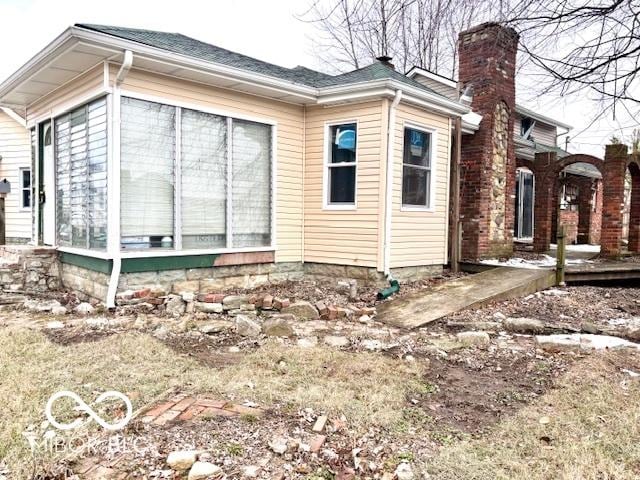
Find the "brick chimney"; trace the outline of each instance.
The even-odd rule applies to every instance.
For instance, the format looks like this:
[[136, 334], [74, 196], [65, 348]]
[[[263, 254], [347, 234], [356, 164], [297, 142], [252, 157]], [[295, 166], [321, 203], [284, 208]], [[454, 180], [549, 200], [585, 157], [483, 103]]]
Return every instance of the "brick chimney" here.
[[478, 130], [474, 135], [465, 135], [462, 144], [461, 171], [461, 187], [462, 259], [475, 259], [499, 256], [510, 256], [513, 251], [513, 240], [515, 197], [515, 175], [516, 165], [513, 138], [515, 103], [515, 64], [519, 36], [513, 29], [503, 27], [496, 23], [486, 23], [459, 33], [459, 79], [461, 88], [472, 87], [473, 95], [471, 109], [483, 117]]

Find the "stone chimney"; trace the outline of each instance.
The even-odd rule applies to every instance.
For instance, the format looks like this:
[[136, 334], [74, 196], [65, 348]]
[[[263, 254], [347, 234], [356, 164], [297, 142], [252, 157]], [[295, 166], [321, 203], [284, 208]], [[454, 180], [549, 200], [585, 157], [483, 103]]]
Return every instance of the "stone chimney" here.
[[388, 67], [394, 70], [395, 70], [395, 65], [391, 62], [393, 58], [386, 55], [383, 55], [376, 58], [379, 62]]
[[459, 34], [459, 80], [461, 89], [471, 88], [473, 92], [471, 109], [483, 117], [478, 130], [474, 135], [465, 135], [462, 145], [461, 170], [461, 187], [462, 259], [475, 259], [500, 256], [510, 256], [513, 251], [513, 240], [515, 197], [515, 175], [516, 165], [513, 138], [515, 103], [515, 64], [519, 36], [513, 29], [503, 27], [496, 23], [485, 23]]

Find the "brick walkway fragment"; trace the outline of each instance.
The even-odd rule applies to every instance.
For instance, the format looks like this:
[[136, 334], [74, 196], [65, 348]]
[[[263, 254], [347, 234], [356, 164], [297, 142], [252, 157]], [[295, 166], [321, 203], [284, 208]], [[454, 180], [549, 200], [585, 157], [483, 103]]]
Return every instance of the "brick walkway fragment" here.
[[161, 426], [171, 422], [189, 421], [199, 417], [204, 418], [209, 418], [213, 416], [224, 417], [259, 416], [263, 414], [263, 410], [253, 407], [237, 404], [224, 400], [201, 396], [188, 396], [183, 394], [179, 394], [167, 400], [161, 401], [141, 413], [140, 418], [143, 423], [148, 423]]

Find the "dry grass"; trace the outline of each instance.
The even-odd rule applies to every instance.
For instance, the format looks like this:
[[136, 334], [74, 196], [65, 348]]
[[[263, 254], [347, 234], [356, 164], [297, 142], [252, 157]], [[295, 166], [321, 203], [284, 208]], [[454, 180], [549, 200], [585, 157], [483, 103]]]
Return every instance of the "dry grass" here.
[[[444, 448], [437, 458], [429, 460], [427, 468], [434, 480], [492, 480], [496, 479], [523, 480], [575, 480], [640, 479], [640, 382], [620, 373], [620, 367], [640, 366], [640, 356], [631, 354], [610, 353], [592, 355], [584, 361], [576, 363], [571, 371], [563, 378], [558, 387], [508, 421], [499, 424], [493, 432], [479, 440], [458, 443]], [[549, 417], [550, 423], [539, 422], [542, 417]]]
[[[148, 335], [131, 333], [116, 335], [94, 342], [72, 344], [64, 346], [53, 343], [42, 334], [32, 330], [9, 328], [0, 332], [0, 461], [6, 460], [15, 478], [28, 478], [34, 464], [45, 464], [53, 459], [42, 457], [33, 459], [22, 433], [29, 425], [39, 425], [45, 419], [44, 407], [50, 395], [61, 390], [72, 390], [89, 403], [100, 393], [109, 390], [117, 390], [131, 395], [135, 408], [145, 405], [170, 387], [196, 392], [210, 392], [231, 399], [248, 399], [268, 405], [274, 402], [282, 402], [294, 409], [310, 407], [332, 414], [345, 414], [352, 425], [390, 424], [398, 420], [407, 390], [420, 387], [421, 372], [419, 367], [373, 354], [350, 354], [326, 348], [302, 349], [282, 346], [274, 343], [244, 357], [240, 363], [221, 370], [205, 367], [186, 357], [181, 356]], [[72, 404], [60, 412], [70, 417]]]

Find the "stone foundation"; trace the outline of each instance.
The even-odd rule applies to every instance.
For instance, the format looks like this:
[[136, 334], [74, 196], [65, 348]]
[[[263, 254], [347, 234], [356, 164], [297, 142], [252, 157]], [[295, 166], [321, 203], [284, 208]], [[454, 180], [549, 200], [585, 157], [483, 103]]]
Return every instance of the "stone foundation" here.
[[19, 245], [5, 245], [0, 248], [0, 287], [4, 290], [35, 292], [42, 292], [59, 289], [60, 284], [60, 267], [55, 249], [44, 247], [35, 247]]
[[[327, 280], [334, 281], [355, 279], [361, 285], [387, 286], [388, 282], [384, 275], [373, 268], [314, 263], [284, 262], [282, 263], [264, 263], [227, 266], [128, 273], [122, 273], [119, 279], [118, 292], [143, 290], [147, 288], [168, 293], [182, 294], [186, 292], [197, 293], [214, 293], [237, 289], [251, 289], [265, 285], [307, 279]], [[62, 263], [61, 272], [62, 286], [78, 294], [82, 301], [91, 298], [102, 301], [106, 299], [110, 274], [74, 265]], [[441, 274], [443, 270], [443, 265], [392, 268], [392, 276], [401, 282], [414, 281]]]

